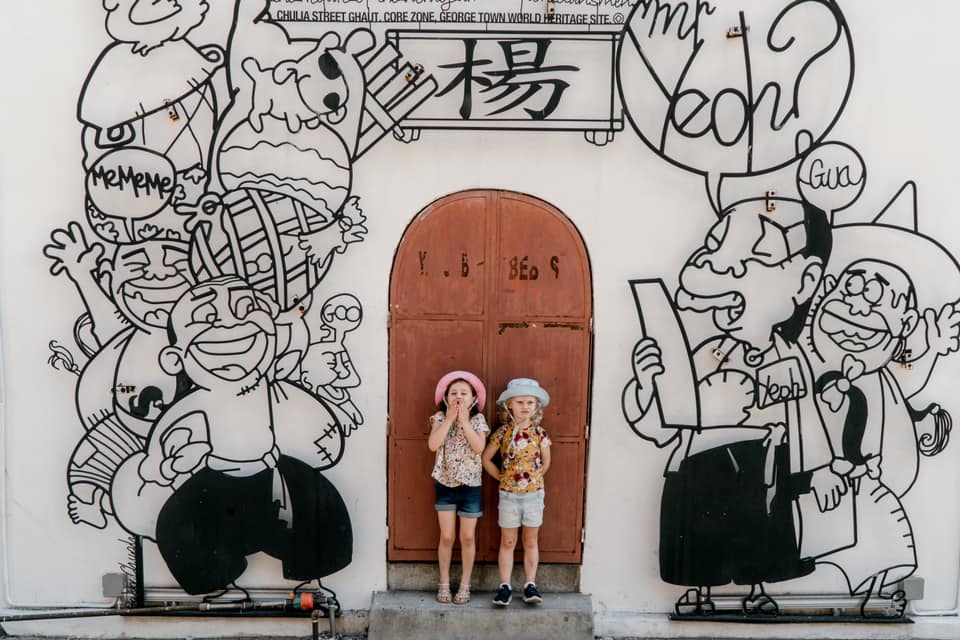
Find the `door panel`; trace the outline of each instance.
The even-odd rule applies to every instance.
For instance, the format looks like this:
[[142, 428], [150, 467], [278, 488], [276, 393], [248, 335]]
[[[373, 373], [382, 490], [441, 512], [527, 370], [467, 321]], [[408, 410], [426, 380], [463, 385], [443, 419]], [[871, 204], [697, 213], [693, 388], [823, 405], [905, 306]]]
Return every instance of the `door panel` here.
[[583, 458], [584, 448], [582, 442], [560, 441], [554, 439], [551, 449], [551, 466], [545, 478], [545, 500], [544, 523], [539, 536], [539, 544], [541, 548], [550, 550], [556, 561], [575, 561], [579, 554], [582, 519], [582, 502], [583, 474], [576, 472], [583, 467]]
[[429, 433], [428, 417], [437, 410], [433, 400], [433, 391], [438, 379], [449, 370], [462, 369], [477, 372], [483, 371], [483, 346], [485, 342], [484, 324], [479, 320], [399, 319], [391, 320], [391, 396], [396, 395], [398, 401], [391, 404], [390, 411], [391, 435], [396, 438], [418, 438], [424, 441]]
[[[432, 395], [436, 380], [450, 369], [466, 369], [474, 372], [487, 384], [486, 418], [492, 429], [498, 428], [495, 399], [511, 377], [535, 377], [552, 393], [543, 421], [554, 443], [552, 468], [547, 480], [547, 508], [540, 540], [541, 562], [579, 562], [581, 554], [587, 413], [590, 373], [590, 329], [591, 299], [589, 262], [578, 232], [560, 212], [543, 202], [527, 196], [497, 191], [469, 191], [444, 198], [420, 213], [407, 230], [398, 249], [391, 280], [388, 521], [390, 529], [388, 559], [436, 561], [437, 530], [431, 474], [434, 457], [427, 449], [428, 416], [435, 410]], [[495, 562], [499, 540], [496, 481], [484, 476], [484, 513], [477, 531], [478, 561]]]
[[494, 379], [498, 389], [504, 388], [508, 380], [517, 377], [535, 377], [550, 395], [551, 401], [544, 411], [543, 424], [552, 438], [566, 437], [579, 438], [582, 434], [586, 416], [586, 389], [581, 381], [588, 373], [589, 334], [586, 321], [556, 323], [533, 319], [526, 320], [528, 327], [503, 327], [512, 323], [500, 323], [494, 340]]
[[450, 315], [482, 315], [484, 308], [486, 263], [484, 259], [486, 239], [488, 196], [481, 194], [457, 197], [434, 207], [430, 215], [430, 224], [416, 224], [411, 226], [403, 240], [404, 261], [395, 262], [393, 282], [403, 282], [403, 287], [394, 287], [391, 297], [392, 310], [399, 313]]
[[[429, 451], [423, 439], [399, 439], [394, 441], [390, 453], [394, 463], [391, 480], [393, 521], [390, 527], [390, 538], [396, 550], [404, 552], [415, 552], [408, 557], [396, 559], [416, 559], [426, 553], [436, 554], [438, 527], [433, 506], [434, 488], [430, 474], [434, 461], [434, 454]], [[417, 473], [409, 473], [409, 469], [416, 469]], [[424, 535], [425, 531], [429, 532], [429, 536]], [[424, 500], [424, 495], [430, 499]]]
[[554, 224], [546, 223], [550, 215], [539, 202], [526, 197], [505, 195], [501, 200], [502, 211], [497, 245], [500, 253], [497, 276], [498, 282], [497, 311], [504, 316], [588, 317], [590, 312], [589, 271], [584, 270], [582, 243], [577, 233], [565, 219]]

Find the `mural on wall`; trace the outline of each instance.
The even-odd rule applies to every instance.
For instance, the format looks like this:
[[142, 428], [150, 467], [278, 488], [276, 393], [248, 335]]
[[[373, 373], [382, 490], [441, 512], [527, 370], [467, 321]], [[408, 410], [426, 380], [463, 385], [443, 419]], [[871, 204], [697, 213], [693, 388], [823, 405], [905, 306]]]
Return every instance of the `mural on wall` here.
[[50, 365], [78, 375], [75, 400], [82, 431], [67, 467], [67, 514], [75, 524], [105, 529], [112, 520], [138, 540], [152, 540], [178, 584], [190, 594], [210, 594], [236, 586], [252, 553], [262, 551], [282, 561], [284, 579], [307, 581], [326, 577], [351, 563], [353, 539], [350, 518], [338, 489], [322, 474], [343, 459], [347, 438], [365, 423], [351, 395], [362, 383], [348, 351], [349, 335], [363, 323], [362, 304], [351, 292], [337, 292], [334, 259], [365, 238], [368, 220], [352, 187], [353, 163], [438, 87], [427, 73], [405, 79], [402, 58], [394, 45], [376, 42], [372, 32], [358, 28], [345, 37], [331, 31], [317, 38], [293, 38], [269, 16], [270, 0], [236, 0], [226, 46], [193, 44], [192, 32], [206, 17], [208, 2], [104, 1], [106, 31], [113, 39], [92, 66], [79, 98], [86, 191], [85, 216], [53, 231], [44, 252], [53, 275], [68, 277], [85, 307], [74, 326], [74, 348], [51, 340]]
[[[630, 359], [633, 373], [622, 392], [622, 413], [637, 435], [671, 451], [664, 472], [660, 519], [660, 574], [665, 582], [688, 587], [674, 605], [677, 617], [718, 613], [711, 588], [730, 584], [745, 585], [739, 608], [747, 615], [777, 614], [781, 607], [764, 585], [838, 569], [851, 596], [860, 597], [863, 615], [871, 598], [888, 598], [890, 609], [902, 616], [906, 600], [896, 584], [917, 568], [913, 531], [902, 501], [917, 479], [921, 457], [937, 455], [949, 444], [951, 412], [937, 404], [916, 402], [941, 358], [957, 351], [960, 334], [960, 267], [939, 242], [918, 232], [915, 184], [907, 182], [886, 207], [861, 220], [843, 220], [844, 211], [859, 198], [866, 180], [865, 160], [848, 144], [823, 139], [840, 116], [850, 92], [854, 65], [850, 33], [837, 5], [827, 0], [800, 0], [745, 13], [731, 2], [681, 3], [686, 10], [661, 11], [661, 2], [638, 3], [628, 20], [618, 65], [624, 108], [632, 127], [661, 158], [706, 177], [707, 199], [719, 218], [679, 270], [677, 290], [672, 295], [660, 277], [630, 281], [642, 329]], [[703, 335], [688, 335], [697, 315], [708, 316], [712, 329]]]
[[[73, 345], [50, 341], [50, 365], [77, 375], [75, 402], [82, 431], [67, 466], [67, 512], [73, 523], [104, 529], [113, 521], [138, 540], [152, 540], [181, 588], [202, 595], [238, 585], [250, 554], [261, 550], [281, 561], [286, 579], [318, 580], [350, 564], [352, 524], [338, 489], [322, 474], [342, 460], [350, 435], [365, 424], [354, 397], [362, 383], [346, 345], [363, 320], [362, 303], [342, 286], [335, 259], [366, 238], [368, 219], [352, 181], [362, 156], [387, 135], [411, 143], [425, 130], [474, 129], [580, 132], [593, 144], [608, 144], [625, 123], [663, 160], [705, 178], [705, 203], [718, 217], [700, 245], [677, 269], [678, 288], [669, 292], [662, 273], [630, 281], [641, 327], [621, 401], [624, 417], [638, 435], [669, 451], [662, 491], [659, 554], [662, 580], [685, 588], [674, 608], [678, 616], [715, 613], [713, 587], [743, 584], [742, 611], [752, 616], [780, 612], [766, 585], [825, 571], [837, 571], [851, 596], [886, 599], [902, 614], [905, 600], [895, 585], [918, 567], [913, 532], [904, 504], [926, 458], [949, 446], [951, 410], [919, 399], [941, 360], [960, 348], [960, 267], [943, 246], [919, 231], [916, 186], [908, 180], [881, 210], [849, 216], [866, 183], [866, 161], [852, 145], [828, 138], [854, 87], [854, 50], [850, 29], [834, 0], [781, 0], [744, 9], [733, 1], [628, 0], [619, 5], [548, 2], [534, 12], [515, 0], [493, 0], [480, 12], [442, 0], [423, 2], [326, 0], [321, 9], [267, 0], [236, 0], [227, 40], [198, 46], [192, 34], [207, 16], [207, 1], [103, 0], [110, 42], [89, 70], [78, 104], [86, 188], [83, 216], [53, 231], [44, 252], [52, 274], [71, 280], [85, 309], [74, 325]], [[310, 37], [292, 37], [294, 23], [313, 23]]]

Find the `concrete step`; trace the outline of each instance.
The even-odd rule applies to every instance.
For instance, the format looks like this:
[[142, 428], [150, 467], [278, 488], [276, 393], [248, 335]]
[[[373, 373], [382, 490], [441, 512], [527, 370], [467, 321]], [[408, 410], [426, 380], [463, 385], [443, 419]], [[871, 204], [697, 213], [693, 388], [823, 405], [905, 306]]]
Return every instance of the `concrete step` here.
[[511, 606], [500, 608], [492, 605], [493, 591], [474, 592], [472, 601], [465, 605], [441, 604], [435, 601], [435, 593], [418, 591], [390, 591], [374, 593], [369, 621], [368, 640], [422, 640], [427, 637], [448, 640], [466, 640], [500, 638], [514, 640], [594, 640], [591, 595], [576, 593], [554, 593], [544, 594], [543, 604], [527, 606], [516, 591]]
[[[439, 580], [439, 570], [436, 562], [389, 562], [387, 572], [387, 590], [392, 591], [427, 591], [434, 590]], [[541, 592], [580, 592], [580, 565], [564, 564], [540, 563], [537, 570], [537, 584]], [[499, 571], [496, 564], [476, 563], [473, 568], [471, 586], [474, 591], [495, 591], [500, 584]], [[525, 579], [522, 561], [515, 564], [512, 576], [512, 584], [521, 585]], [[451, 568], [451, 585], [460, 584], [461, 568], [459, 562], [454, 562]]]

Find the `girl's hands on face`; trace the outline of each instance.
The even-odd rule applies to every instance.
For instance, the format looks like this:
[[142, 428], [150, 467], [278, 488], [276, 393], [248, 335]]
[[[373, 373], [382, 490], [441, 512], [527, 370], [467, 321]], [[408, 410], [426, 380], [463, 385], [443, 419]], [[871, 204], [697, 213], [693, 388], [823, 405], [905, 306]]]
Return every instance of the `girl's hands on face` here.
[[456, 381], [449, 386], [446, 395], [446, 403], [447, 407], [446, 418], [464, 424], [468, 424], [470, 417], [470, 410], [476, 399], [474, 392], [471, 386], [464, 381]]
[[458, 417], [460, 422], [464, 424], [469, 423], [470, 417], [470, 406], [466, 400], [458, 400]]
[[460, 404], [461, 402], [459, 399], [447, 400], [447, 407], [445, 416], [446, 418], [455, 422], [458, 418], [460, 411]]

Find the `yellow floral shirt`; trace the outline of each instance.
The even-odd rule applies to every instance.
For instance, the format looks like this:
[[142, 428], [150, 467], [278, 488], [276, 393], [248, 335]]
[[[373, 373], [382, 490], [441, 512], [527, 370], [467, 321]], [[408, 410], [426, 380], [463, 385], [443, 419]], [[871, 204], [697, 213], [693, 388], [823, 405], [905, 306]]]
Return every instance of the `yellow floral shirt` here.
[[511, 423], [501, 426], [491, 437], [489, 443], [496, 443], [500, 450], [502, 460], [499, 490], [517, 494], [531, 493], [544, 488], [544, 483], [542, 470], [543, 466], [541, 448], [552, 443], [543, 426], [531, 425], [518, 429]]

